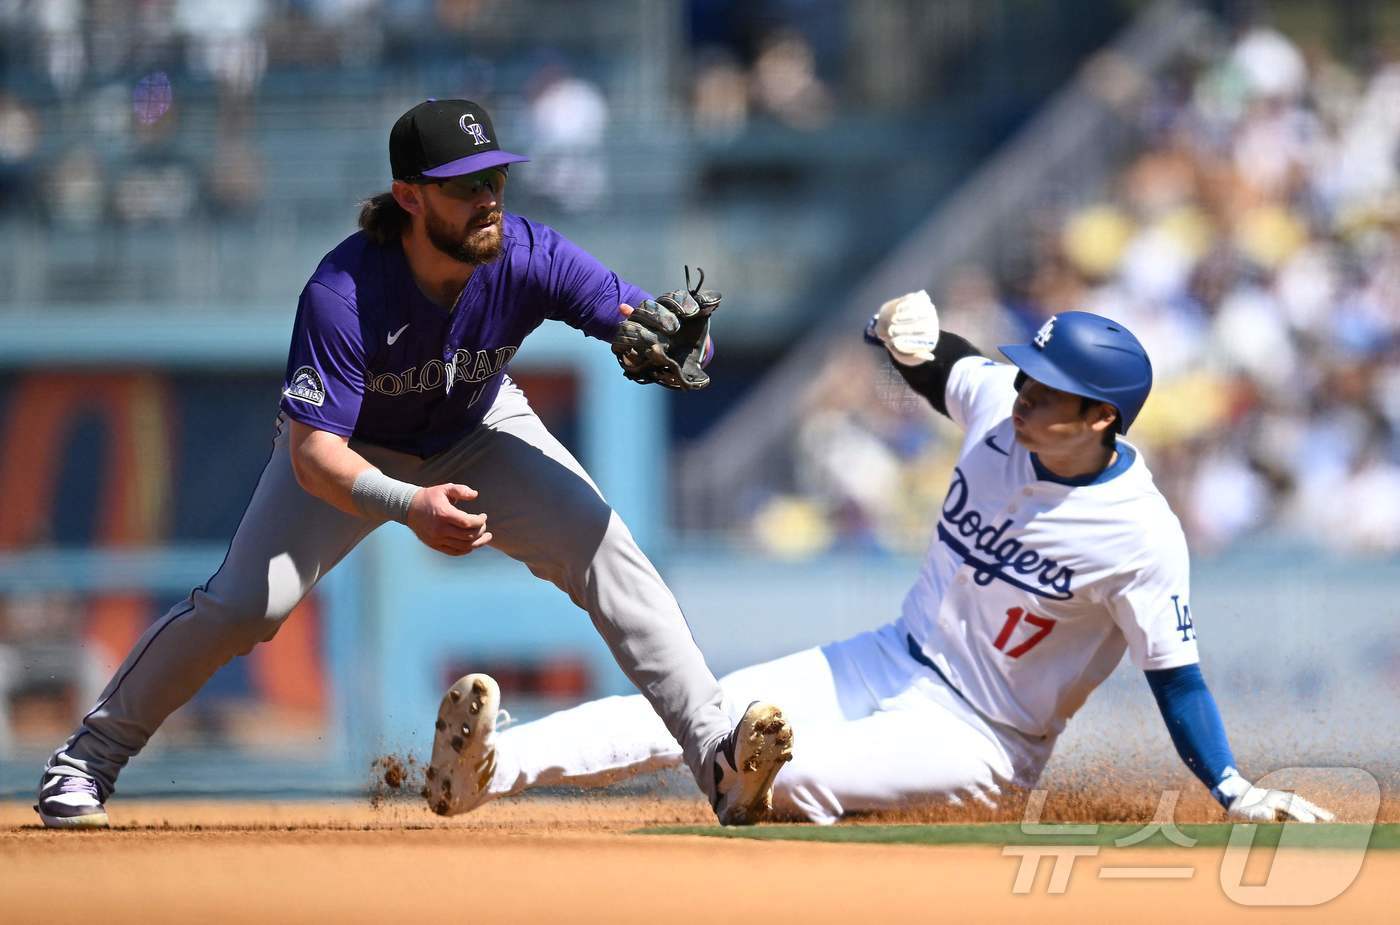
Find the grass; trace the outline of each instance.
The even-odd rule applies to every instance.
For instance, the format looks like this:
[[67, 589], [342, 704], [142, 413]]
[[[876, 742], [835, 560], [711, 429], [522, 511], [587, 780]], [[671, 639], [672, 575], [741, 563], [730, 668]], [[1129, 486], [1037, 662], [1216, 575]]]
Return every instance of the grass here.
[[[686, 826], [660, 826], [637, 830], [636, 835], [683, 835], [763, 840], [922, 845], [1095, 845], [1109, 847], [1185, 847], [1168, 840], [1160, 830], [1130, 845], [1117, 845], [1117, 841], [1140, 835], [1147, 826], [1136, 824], [1101, 824], [1091, 833], [1077, 833], [1075, 825], [1039, 827], [1060, 830], [1050, 834], [1025, 834], [1018, 823], [996, 824], [869, 825], [851, 824], [831, 826], [797, 825], [767, 825], [752, 827]], [[1339, 823], [1310, 825], [1263, 824], [1238, 828], [1255, 828], [1253, 844], [1258, 847], [1277, 847], [1287, 830], [1287, 846], [1294, 847], [1354, 850], [1364, 847], [1375, 850], [1400, 850], [1400, 823], [1386, 823], [1373, 826]], [[1227, 845], [1235, 824], [1182, 824], [1176, 829], [1202, 848]], [[1371, 828], [1369, 843], [1363, 843], [1366, 829]]]

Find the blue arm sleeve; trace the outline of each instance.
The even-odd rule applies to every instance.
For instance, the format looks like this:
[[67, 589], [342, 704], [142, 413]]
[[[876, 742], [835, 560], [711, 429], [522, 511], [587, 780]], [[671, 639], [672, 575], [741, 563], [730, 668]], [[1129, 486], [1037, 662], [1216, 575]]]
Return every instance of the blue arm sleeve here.
[[1228, 772], [1234, 771], [1234, 760], [1218, 708], [1197, 664], [1191, 664], [1169, 669], [1145, 671], [1146, 677], [1178, 753], [1187, 766], [1223, 804], [1225, 800], [1215, 789]]

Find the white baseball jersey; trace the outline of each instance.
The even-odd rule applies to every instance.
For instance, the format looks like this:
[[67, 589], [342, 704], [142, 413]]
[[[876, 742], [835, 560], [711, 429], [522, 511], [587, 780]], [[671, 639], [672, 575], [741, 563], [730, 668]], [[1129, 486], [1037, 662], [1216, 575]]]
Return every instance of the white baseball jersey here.
[[967, 357], [952, 367], [945, 400], [951, 418], [965, 429], [965, 437], [932, 544], [917, 581], [905, 599], [902, 622], [921, 649], [968, 702], [986, 716], [1033, 736], [1056, 735], [1097, 685], [1112, 672], [1127, 648], [1137, 668], [1156, 671], [1199, 661], [1188, 600], [1189, 562], [1182, 528], [1134, 448], [1120, 439], [1117, 461], [1089, 483], [1072, 485], [1039, 477], [1030, 453], [1016, 441], [1011, 420], [1016, 368], [979, 357]]

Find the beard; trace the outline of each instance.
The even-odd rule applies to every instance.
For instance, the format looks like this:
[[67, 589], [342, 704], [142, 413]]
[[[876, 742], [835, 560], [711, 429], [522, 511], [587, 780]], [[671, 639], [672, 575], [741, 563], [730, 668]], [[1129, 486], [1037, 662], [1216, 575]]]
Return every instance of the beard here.
[[425, 228], [429, 242], [442, 253], [457, 261], [474, 265], [488, 263], [500, 256], [503, 242], [502, 225], [502, 213], [499, 209], [484, 217], [491, 222], [483, 227], [469, 227], [453, 228], [443, 217], [429, 209], [425, 213]]

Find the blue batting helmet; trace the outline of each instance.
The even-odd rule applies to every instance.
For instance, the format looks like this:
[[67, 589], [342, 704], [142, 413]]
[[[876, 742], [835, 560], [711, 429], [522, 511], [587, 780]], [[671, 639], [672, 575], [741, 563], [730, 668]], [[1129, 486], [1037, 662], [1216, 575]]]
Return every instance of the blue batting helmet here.
[[1110, 404], [1118, 411], [1118, 432], [1125, 433], [1136, 418], [1151, 389], [1152, 369], [1147, 353], [1135, 336], [1123, 326], [1105, 317], [1086, 312], [1072, 311], [1058, 314], [1048, 319], [1028, 344], [1001, 346], [1000, 351], [1025, 374], [1051, 388]]

